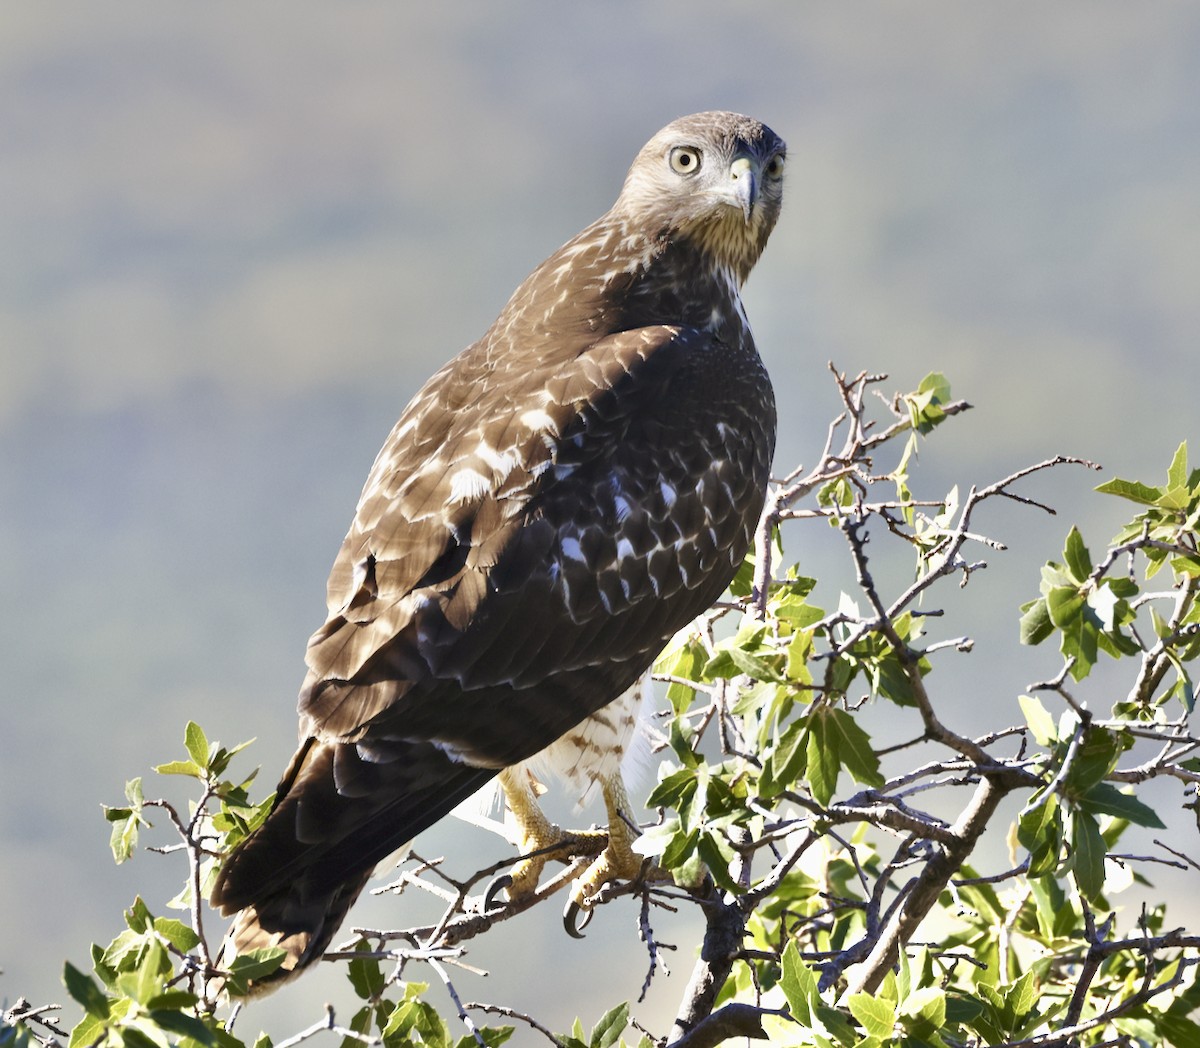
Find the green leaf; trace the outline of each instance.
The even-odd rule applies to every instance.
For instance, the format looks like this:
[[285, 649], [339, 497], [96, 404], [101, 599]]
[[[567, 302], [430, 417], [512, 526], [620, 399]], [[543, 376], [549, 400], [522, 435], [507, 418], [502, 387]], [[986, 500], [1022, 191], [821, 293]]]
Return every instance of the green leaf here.
[[1057, 732], [1053, 718], [1037, 698], [1021, 694], [1018, 698], [1019, 704], [1037, 743], [1042, 746], [1048, 746], [1057, 740]]
[[1085, 595], [1075, 586], [1059, 586], [1051, 589], [1046, 595], [1047, 608], [1052, 624], [1059, 629], [1063, 629], [1073, 624], [1078, 618], [1086, 600]]
[[[814, 1026], [822, 1026], [840, 1044], [846, 1046], [858, 1045], [859, 1040], [853, 1025], [840, 1010], [829, 1006], [823, 1003], [817, 1003], [812, 1010], [813, 1014]], [[827, 1045], [833, 1048], [833, 1042], [826, 1038], [816, 1038], [818, 1044]]]
[[731, 866], [738, 857], [724, 835], [718, 832], [701, 832], [697, 842], [697, 849], [699, 856], [717, 884], [728, 891], [736, 893], [740, 891], [741, 887], [731, 874]]
[[1030, 861], [1028, 876], [1034, 878], [1053, 871], [1058, 866], [1062, 829], [1062, 818], [1057, 796], [1051, 795], [1041, 802], [1021, 813], [1018, 819], [1018, 842], [1029, 851]]
[[750, 594], [753, 582], [755, 567], [753, 555], [748, 555], [738, 567], [734, 577], [729, 584], [729, 592], [736, 597], [744, 597]]
[[1100, 782], [1089, 790], [1079, 801], [1079, 807], [1093, 814], [1106, 814], [1120, 818], [1141, 826], [1164, 829], [1165, 825], [1158, 816], [1155, 811], [1132, 795], [1121, 791], [1110, 783]]
[[449, 1032], [443, 1019], [434, 1007], [426, 1001], [413, 999], [403, 1002], [408, 1005], [411, 1018], [411, 1029], [419, 1033], [422, 1043], [439, 1048], [449, 1048]]
[[[655, 672], [688, 680], [702, 681], [703, 668], [708, 656], [696, 637], [689, 637], [682, 645], [664, 654], [655, 664]], [[670, 683], [667, 689], [667, 698], [677, 715], [687, 710], [694, 699], [696, 690], [680, 683]]]
[[711, 659], [704, 666], [703, 675], [708, 678], [731, 678], [740, 674], [745, 674], [756, 680], [778, 683], [787, 683], [786, 677], [765, 659], [732, 643], [718, 649]]
[[[488, 1048], [498, 1048], [511, 1038], [515, 1030], [514, 1026], [506, 1026], [502, 1027], [484, 1027], [478, 1031]], [[478, 1048], [478, 1043], [473, 1035], [468, 1034], [463, 1036], [455, 1043], [454, 1048]]]
[[64, 966], [63, 981], [69, 994], [84, 1010], [87, 1014], [101, 1020], [109, 1018], [110, 1012], [110, 1002], [95, 980], [66, 961]]
[[1078, 907], [1069, 899], [1064, 885], [1054, 876], [1047, 875], [1030, 881], [1035, 893], [1040, 889], [1051, 911], [1048, 915], [1049, 936], [1062, 937], [1071, 935], [1077, 929], [1080, 918]]
[[[498, 1048], [511, 1038], [515, 1030], [514, 1026], [504, 1026], [502, 1027], [486, 1027], [479, 1030], [480, 1034], [488, 1048]], [[478, 1043], [474, 1037], [468, 1034], [460, 1038], [455, 1044], [454, 1048], [477, 1048]], [[652, 1044], [649, 1048], [655, 1048]]]
[[679, 812], [684, 829], [689, 831], [699, 827], [705, 822], [707, 805], [708, 788], [711, 775], [707, 764], [700, 764], [696, 769], [696, 786], [689, 799], [681, 808]]
[[649, 857], [661, 856], [674, 840], [678, 836], [682, 834], [681, 824], [677, 818], [667, 819], [663, 824], [647, 827], [631, 845], [633, 851], [637, 854]]
[[870, 738], [849, 712], [841, 709], [833, 709], [830, 730], [838, 735], [838, 751], [841, 762], [857, 782], [877, 788], [883, 785], [885, 780], [879, 769], [879, 759], [870, 743]]
[[828, 805], [836, 789], [840, 763], [838, 734], [828, 729], [828, 710], [824, 706], [813, 710], [808, 719], [808, 736], [806, 750], [806, 763], [807, 779], [815, 800], [822, 806]]
[[116, 807], [102, 806], [106, 820], [114, 824], [110, 836], [110, 848], [117, 864], [121, 864], [130, 858], [137, 846], [140, 827], [148, 824], [143, 815], [144, 798], [141, 777], [126, 781], [124, 791], [129, 807]]
[[1200, 1025], [1182, 1015], [1166, 1013], [1157, 1017], [1157, 1028], [1173, 1048], [1193, 1048], [1200, 1043]]
[[[825, 507], [836, 506], [846, 509], [853, 505], [856, 495], [856, 489], [845, 477], [841, 477], [822, 486], [817, 493], [818, 504]], [[830, 526], [837, 526], [836, 514], [830, 518]]]
[[802, 685], [812, 683], [812, 675], [808, 668], [808, 661], [812, 654], [813, 648], [813, 632], [809, 630], [800, 630], [794, 634], [786, 649], [786, 659], [785, 672], [788, 679]]
[[1077, 527], [1073, 526], [1068, 534], [1064, 550], [1064, 561], [1077, 582], [1082, 583], [1087, 580], [1093, 569], [1090, 554]]
[[1188, 510], [1192, 500], [1191, 492], [1186, 486], [1176, 487], [1169, 486], [1158, 499], [1158, 506], [1163, 509], [1178, 512]]
[[764, 761], [763, 773], [759, 782], [759, 790], [763, 797], [772, 797], [790, 787], [805, 770], [807, 758], [807, 727], [805, 721], [794, 721], [789, 724]]
[[951, 387], [943, 374], [936, 372], [931, 372], [924, 377], [915, 392], [908, 394], [903, 398], [908, 406], [911, 426], [923, 435], [945, 420], [946, 415], [941, 406], [949, 401]]
[[139, 837], [139, 830], [144, 821], [138, 812], [125, 808], [114, 808], [104, 807], [105, 818], [113, 823], [109, 844], [116, 864], [122, 864], [130, 858], [136, 849]]
[[929, 986], [916, 989], [900, 1004], [900, 1016], [914, 1021], [904, 1023], [916, 1036], [927, 1036], [938, 1031], [945, 1024], [946, 1008], [946, 993], [938, 987]]
[[68, 1048], [86, 1048], [103, 1042], [105, 1031], [105, 1020], [86, 1013], [83, 1018], [71, 1031]]
[[651, 808], [663, 806], [678, 809], [682, 807], [686, 800], [695, 791], [697, 774], [695, 768], [685, 768], [668, 773], [654, 788], [647, 800], [647, 806]]
[[676, 718], [671, 721], [669, 729], [669, 739], [672, 750], [686, 768], [695, 768], [700, 764], [699, 759], [692, 747], [692, 733], [683, 720]]
[[176, 1011], [192, 1007], [199, 1001], [195, 994], [185, 990], [167, 990], [150, 998], [146, 1003], [148, 1009], [172, 1010]]
[[1121, 752], [1128, 748], [1131, 741], [1128, 735], [1118, 733], [1091, 724], [1087, 729], [1066, 777], [1066, 785], [1073, 796], [1080, 796], [1088, 791], [1112, 771]]
[[675, 869], [681, 866], [693, 854], [699, 839], [699, 830], [693, 830], [686, 833], [680, 832], [673, 836], [662, 855], [662, 865], [667, 869]]
[[203, 780], [206, 774], [202, 767], [191, 761], [176, 760], [155, 766], [154, 770], [159, 774], [168, 775], [183, 775]]
[[1096, 492], [1111, 494], [1139, 504], [1156, 507], [1163, 493], [1159, 488], [1151, 487], [1135, 481], [1130, 481], [1119, 478], [1115, 478], [1095, 487]]
[[[352, 959], [347, 966], [347, 975], [356, 994], [360, 999], [370, 1000], [379, 996], [385, 987], [385, 979], [378, 959], [365, 957]], [[370, 945], [363, 942], [356, 946], [356, 951], [370, 951]]]
[[1006, 1003], [1011, 1007], [1014, 1017], [1019, 1020], [1029, 1013], [1037, 1002], [1038, 991], [1032, 970], [1028, 970], [1012, 984], [1005, 994]]
[[930, 372], [925, 375], [918, 386], [917, 391], [921, 393], [928, 393], [935, 402], [943, 403], [949, 400], [951, 395], [951, 386], [945, 375], [940, 372]]
[[868, 1035], [882, 1040], [892, 1036], [896, 1019], [896, 1008], [893, 1003], [869, 993], [861, 992], [850, 996], [846, 1003], [850, 1011], [863, 1027]]
[[150, 1035], [141, 1023], [127, 1023], [122, 1026], [120, 1035], [123, 1048], [164, 1048], [163, 1041]]
[[970, 1023], [984, 1010], [981, 1002], [974, 998], [959, 996], [948, 996], [946, 1002], [946, 1016], [948, 1024], [965, 1024]]
[[610, 1048], [618, 1042], [621, 1034], [628, 1025], [629, 1007], [627, 1002], [616, 1006], [605, 1013], [592, 1029], [588, 1042], [589, 1048]]
[[134, 810], [141, 810], [144, 803], [144, 796], [141, 776], [126, 781], [124, 792], [127, 799]]
[[201, 768], [207, 768], [209, 757], [209, 744], [204, 732], [194, 721], [189, 721], [186, 726], [185, 733], [185, 747], [193, 762]]
[[405, 998], [396, 1003], [381, 1031], [385, 1045], [407, 1048], [413, 1043], [407, 1034], [415, 1028], [417, 1019], [416, 995], [423, 991], [422, 984], [409, 983], [405, 987]]
[[[875, 693], [901, 706], [911, 707], [916, 705], [913, 683], [908, 668], [893, 647], [885, 641], [877, 650], [873, 650], [871, 645], [855, 645], [854, 653], [863, 657], [863, 665]], [[926, 657], [920, 655], [916, 665], [919, 673], [922, 677], [930, 671], [931, 665]]]
[[[190, 1038], [202, 1045], [216, 1045], [217, 1039], [203, 1021], [195, 1016], [182, 1013], [177, 1010], [170, 1010], [163, 1008], [150, 1009], [147, 1017], [153, 1026], [185, 1038]], [[152, 1041], [158, 1040], [152, 1037]]]
[[135, 970], [147, 939], [144, 934], [129, 929], [119, 934], [102, 953], [100, 963], [96, 965], [96, 971], [103, 981], [111, 985], [116, 973]]
[[1020, 643], [1031, 646], [1039, 644], [1053, 633], [1054, 626], [1050, 616], [1047, 602], [1044, 596], [1021, 606], [1022, 615], [1020, 619], [1019, 628]]
[[794, 941], [789, 941], [782, 956], [781, 973], [779, 984], [787, 1000], [792, 1015], [798, 1022], [808, 1025], [812, 1025], [812, 1009], [821, 1003], [816, 976], [800, 957], [798, 949]]
[[134, 931], [141, 933], [152, 927], [154, 918], [141, 896], [136, 896], [134, 901], [124, 915], [128, 927]]
[[164, 979], [172, 969], [165, 950], [157, 940], [150, 940], [142, 954], [136, 970], [118, 976], [118, 986], [122, 992], [140, 1004], [144, 1004], [164, 991]]
[[771, 610], [776, 618], [787, 623], [797, 630], [801, 630], [810, 626], [824, 618], [825, 614], [824, 610], [807, 602], [806, 598], [817, 584], [815, 579], [804, 577], [798, 577], [785, 583], [777, 599], [772, 601]]
[[896, 975], [896, 995], [895, 1000], [901, 1000], [908, 996], [912, 989], [914, 978], [912, 967], [907, 950], [901, 949], [899, 953], [899, 960]]
[[1168, 488], [1189, 488], [1188, 453], [1187, 443], [1185, 439], [1177, 448], [1174, 454], [1171, 465], [1168, 469]]
[[277, 970], [287, 956], [286, 950], [279, 947], [270, 947], [252, 950], [236, 956], [230, 965], [228, 982], [231, 995], [244, 996], [251, 981], [261, 979]]
[[1092, 902], [1099, 898], [1104, 887], [1104, 860], [1107, 849], [1095, 818], [1086, 812], [1076, 811], [1072, 818], [1072, 866], [1076, 883], [1081, 893]]
[[177, 919], [171, 918], [154, 918], [153, 925], [155, 931], [169, 942], [177, 949], [184, 953], [191, 951], [199, 944], [200, 938], [193, 929]]

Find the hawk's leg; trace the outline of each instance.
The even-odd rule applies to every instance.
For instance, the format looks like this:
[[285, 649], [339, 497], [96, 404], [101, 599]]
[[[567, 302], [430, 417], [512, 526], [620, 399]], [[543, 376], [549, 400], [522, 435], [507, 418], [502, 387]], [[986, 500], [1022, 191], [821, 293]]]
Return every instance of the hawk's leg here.
[[520, 861], [513, 869], [507, 891], [510, 899], [524, 899], [535, 891], [546, 862], [551, 859], [566, 861], [574, 857], [591, 854], [597, 857], [574, 878], [566, 913], [568, 931], [576, 935], [575, 917], [579, 914], [589, 915], [597, 895], [606, 884], [620, 880], [632, 880], [643, 874], [644, 858], [633, 851], [632, 845], [640, 833], [627, 817], [631, 808], [620, 773], [604, 778], [601, 782], [608, 818], [608, 831], [563, 831], [546, 817], [537, 802], [539, 784], [524, 768], [512, 768], [501, 773], [500, 778], [515, 831], [516, 842], [525, 853], [539, 852]]
[[631, 822], [629, 814], [631, 808], [622, 777], [618, 774], [603, 780], [602, 785], [608, 820], [607, 844], [603, 851], [575, 881], [572, 890], [572, 901], [583, 910], [589, 909], [596, 895], [607, 883], [617, 880], [632, 880], [641, 873], [644, 859], [633, 851], [632, 844], [641, 834]]
[[606, 835], [601, 831], [565, 831], [549, 820], [540, 807], [537, 798], [545, 789], [524, 766], [517, 766], [500, 771], [499, 780], [504, 793], [507, 808], [506, 821], [512, 824], [510, 834], [513, 841], [526, 857], [517, 863], [511, 872], [507, 893], [511, 900], [525, 899], [535, 891], [546, 863], [551, 860], [567, 861], [580, 854], [594, 854], [604, 847]]

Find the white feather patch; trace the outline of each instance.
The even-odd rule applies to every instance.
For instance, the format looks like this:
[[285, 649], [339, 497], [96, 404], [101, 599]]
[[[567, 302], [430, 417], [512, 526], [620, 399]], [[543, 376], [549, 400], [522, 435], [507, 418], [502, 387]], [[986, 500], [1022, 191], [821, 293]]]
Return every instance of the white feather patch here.
[[451, 489], [449, 501], [454, 502], [469, 501], [480, 497], [487, 493], [492, 487], [490, 479], [475, 470], [465, 467], [455, 472], [451, 477]]

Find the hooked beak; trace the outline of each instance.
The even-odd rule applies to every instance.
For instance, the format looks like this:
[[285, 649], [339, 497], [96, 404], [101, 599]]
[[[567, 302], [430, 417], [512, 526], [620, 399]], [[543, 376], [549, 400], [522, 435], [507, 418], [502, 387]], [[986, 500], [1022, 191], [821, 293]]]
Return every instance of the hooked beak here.
[[729, 169], [729, 181], [726, 188], [730, 202], [741, 208], [746, 224], [750, 222], [753, 208], [758, 196], [759, 186], [759, 172], [749, 157], [741, 156], [734, 160]]

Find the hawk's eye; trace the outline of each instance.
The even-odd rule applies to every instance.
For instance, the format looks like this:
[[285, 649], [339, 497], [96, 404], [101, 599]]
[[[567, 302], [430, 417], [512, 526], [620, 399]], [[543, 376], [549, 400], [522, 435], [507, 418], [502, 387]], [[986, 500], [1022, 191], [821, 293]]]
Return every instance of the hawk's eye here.
[[670, 165], [673, 171], [681, 175], [688, 175], [693, 174], [701, 168], [701, 153], [697, 148], [682, 146], [673, 148], [670, 154]]
[[775, 154], [768, 162], [765, 169], [765, 174], [771, 178], [778, 178], [782, 176], [785, 165], [785, 157], [781, 154]]

